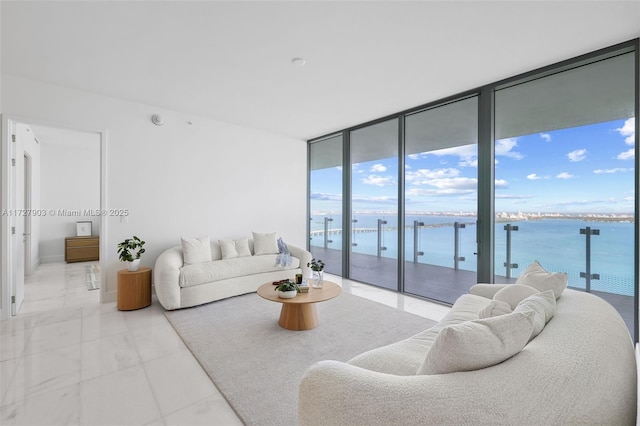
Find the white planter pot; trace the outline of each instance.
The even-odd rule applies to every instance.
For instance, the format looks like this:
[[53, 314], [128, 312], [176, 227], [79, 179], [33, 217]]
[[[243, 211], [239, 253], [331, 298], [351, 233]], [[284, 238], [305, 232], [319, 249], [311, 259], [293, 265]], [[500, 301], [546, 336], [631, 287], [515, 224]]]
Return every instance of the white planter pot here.
[[296, 290], [286, 291], [282, 291], [278, 290], [277, 293], [279, 298], [288, 299], [296, 297], [297, 293], [297, 291]]
[[130, 262], [127, 262], [128, 270], [132, 272], [134, 272], [138, 270], [140, 263], [141, 259], [136, 259]]

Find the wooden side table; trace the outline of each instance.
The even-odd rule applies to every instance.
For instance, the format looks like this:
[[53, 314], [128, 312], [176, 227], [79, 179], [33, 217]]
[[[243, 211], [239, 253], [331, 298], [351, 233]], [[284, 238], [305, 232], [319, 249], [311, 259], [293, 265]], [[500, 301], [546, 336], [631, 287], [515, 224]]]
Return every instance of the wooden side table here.
[[117, 274], [117, 310], [132, 310], [144, 308], [151, 305], [151, 268], [147, 267], [140, 267], [138, 271], [132, 272], [126, 269], [119, 270]]

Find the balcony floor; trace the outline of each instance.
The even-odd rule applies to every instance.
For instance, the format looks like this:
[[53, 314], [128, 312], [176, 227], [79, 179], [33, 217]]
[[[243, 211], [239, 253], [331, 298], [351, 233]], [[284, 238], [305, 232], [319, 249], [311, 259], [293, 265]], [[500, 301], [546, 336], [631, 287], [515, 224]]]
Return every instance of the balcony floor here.
[[[470, 287], [477, 283], [476, 272], [420, 263], [404, 262], [405, 293], [417, 296], [451, 305], [462, 295], [468, 293]], [[350, 273], [349, 279], [397, 291], [397, 259], [351, 252], [350, 257]], [[607, 301], [618, 311], [628, 327], [630, 334], [634, 337], [634, 297], [595, 291], [591, 292]], [[323, 260], [327, 266], [325, 271], [337, 275], [343, 275], [341, 270], [342, 260], [342, 251], [312, 246], [311, 251], [314, 257]], [[515, 278], [508, 280], [502, 276], [502, 282], [515, 282]], [[574, 287], [569, 282], [569, 287], [579, 290], [583, 289]]]

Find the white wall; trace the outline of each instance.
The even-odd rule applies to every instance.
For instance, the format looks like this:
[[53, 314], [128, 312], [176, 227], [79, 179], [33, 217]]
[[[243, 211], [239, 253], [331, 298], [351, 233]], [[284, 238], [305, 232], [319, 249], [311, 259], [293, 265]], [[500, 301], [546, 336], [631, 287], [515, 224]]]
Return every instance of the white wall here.
[[[306, 145], [304, 141], [192, 115], [33, 81], [13, 76], [3, 75], [2, 109], [6, 114], [28, 118], [32, 122], [88, 130], [107, 130], [107, 208], [129, 209], [128, 221], [123, 223], [118, 217], [107, 217], [106, 236], [103, 229], [101, 238], [106, 239], [108, 251], [101, 254], [101, 262], [107, 270], [106, 290], [112, 298], [115, 294], [117, 270], [124, 266], [117, 261], [116, 244], [134, 234], [146, 240], [147, 253], [143, 258], [142, 265], [152, 267], [157, 256], [168, 247], [179, 244], [181, 236], [209, 236], [215, 239], [250, 236], [252, 231], [266, 232], [277, 231], [288, 243], [305, 247], [306, 243]], [[154, 126], [149, 118], [155, 113], [162, 114], [165, 120], [164, 126]]]
[[64, 261], [64, 237], [76, 236], [76, 221], [92, 221], [92, 235], [99, 235], [99, 216], [85, 213], [97, 211], [100, 207], [100, 140], [98, 134], [81, 132], [61, 132], [46, 132], [44, 136], [38, 135], [41, 142], [41, 208], [49, 213], [41, 218], [40, 249], [41, 263]]

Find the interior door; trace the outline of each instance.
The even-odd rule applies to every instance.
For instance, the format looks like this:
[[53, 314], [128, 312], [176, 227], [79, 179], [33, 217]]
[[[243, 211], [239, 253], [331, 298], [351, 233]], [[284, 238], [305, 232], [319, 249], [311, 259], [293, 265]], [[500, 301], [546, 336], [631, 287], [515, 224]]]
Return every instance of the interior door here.
[[[24, 174], [23, 172], [24, 202], [25, 208], [27, 212], [31, 211], [33, 207], [32, 202], [32, 157], [25, 152], [24, 155]], [[30, 275], [32, 271], [31, 264], [32, 266], [31, 249], [31, 236], [32, 214], [26, 214], [23, 216], [24, 230], [23, 237], [24, 245], [24, 275]]]
[[24, 217], [25, 213], [24, 156], [24, 152], [23, 139], [20, 134], [20, 125], [10, 122], [10, 128], [13, 130], [11, 138], [12, 142], [11, 157], [12, 166], [11, 179], [15, 184], [12, 189], [11, 200], [11, 274], [11, 314], [15, 316], [19, 311], [24, 300], [24, 274], [25, 268], [24, 263], [25, 243], [24, 245], [25, 222]]

